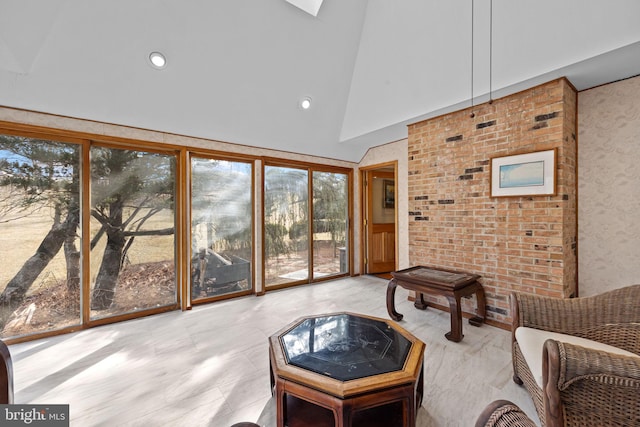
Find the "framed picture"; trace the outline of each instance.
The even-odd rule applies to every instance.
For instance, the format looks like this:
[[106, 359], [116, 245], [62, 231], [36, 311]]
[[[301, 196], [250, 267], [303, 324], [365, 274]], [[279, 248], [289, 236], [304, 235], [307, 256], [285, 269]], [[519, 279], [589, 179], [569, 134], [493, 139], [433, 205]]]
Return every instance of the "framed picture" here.
[[527, 196], [540, 195], [556, 195], [556, 148], [549, 150], [491, 158], [491, 197]]
[[393, 180], [383, 180], [383, 208], [395, 208], [395, 184]]

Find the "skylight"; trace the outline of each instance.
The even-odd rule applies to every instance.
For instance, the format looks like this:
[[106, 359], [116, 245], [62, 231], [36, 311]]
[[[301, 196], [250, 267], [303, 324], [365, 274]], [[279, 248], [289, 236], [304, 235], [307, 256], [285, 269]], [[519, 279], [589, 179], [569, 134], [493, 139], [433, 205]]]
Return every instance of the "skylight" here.
[[323, 0], [285, 0], [289, 3], [312, 15], [312, 16], [316, 17], [323, 2]]

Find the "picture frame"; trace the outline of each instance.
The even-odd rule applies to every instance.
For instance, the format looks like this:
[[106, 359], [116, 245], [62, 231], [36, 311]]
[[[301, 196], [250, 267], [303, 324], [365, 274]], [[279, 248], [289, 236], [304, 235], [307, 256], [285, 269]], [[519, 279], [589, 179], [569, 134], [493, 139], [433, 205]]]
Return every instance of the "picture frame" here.
[[491, 197], [506, 197], [556, 195], [557, 167], [556, 163], [557, 148], [534, 152], [491, 158]]
[[384, 179], [383, 182], [383, 207], [386, 208], [391, 209], [395, 207], [395, 182], [392, 180], [388, 180]]

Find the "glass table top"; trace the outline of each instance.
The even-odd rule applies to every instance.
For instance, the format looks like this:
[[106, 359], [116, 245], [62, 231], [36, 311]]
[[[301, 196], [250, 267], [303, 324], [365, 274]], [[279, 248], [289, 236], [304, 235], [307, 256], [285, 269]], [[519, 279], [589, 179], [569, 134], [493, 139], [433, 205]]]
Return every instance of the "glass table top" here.
[[288, 331], [279, 337], [289, 364], [342, 381], [346, 381], [395, 371], [402, 370], [411, 347], [411, 343], [408, 339], [386, 322], [345, 313], [305, 319]]

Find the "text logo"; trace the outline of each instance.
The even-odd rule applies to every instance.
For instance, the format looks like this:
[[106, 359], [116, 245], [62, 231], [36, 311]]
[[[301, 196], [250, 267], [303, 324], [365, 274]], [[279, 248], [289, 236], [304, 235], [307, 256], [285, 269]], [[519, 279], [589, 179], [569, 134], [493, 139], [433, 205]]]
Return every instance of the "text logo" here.
[[45, 427], [69, 427], [69, 405], [35, 405], [21, 404], [19, 405], [0, 405], [0, 425], [10, 427], [16, 426]]

